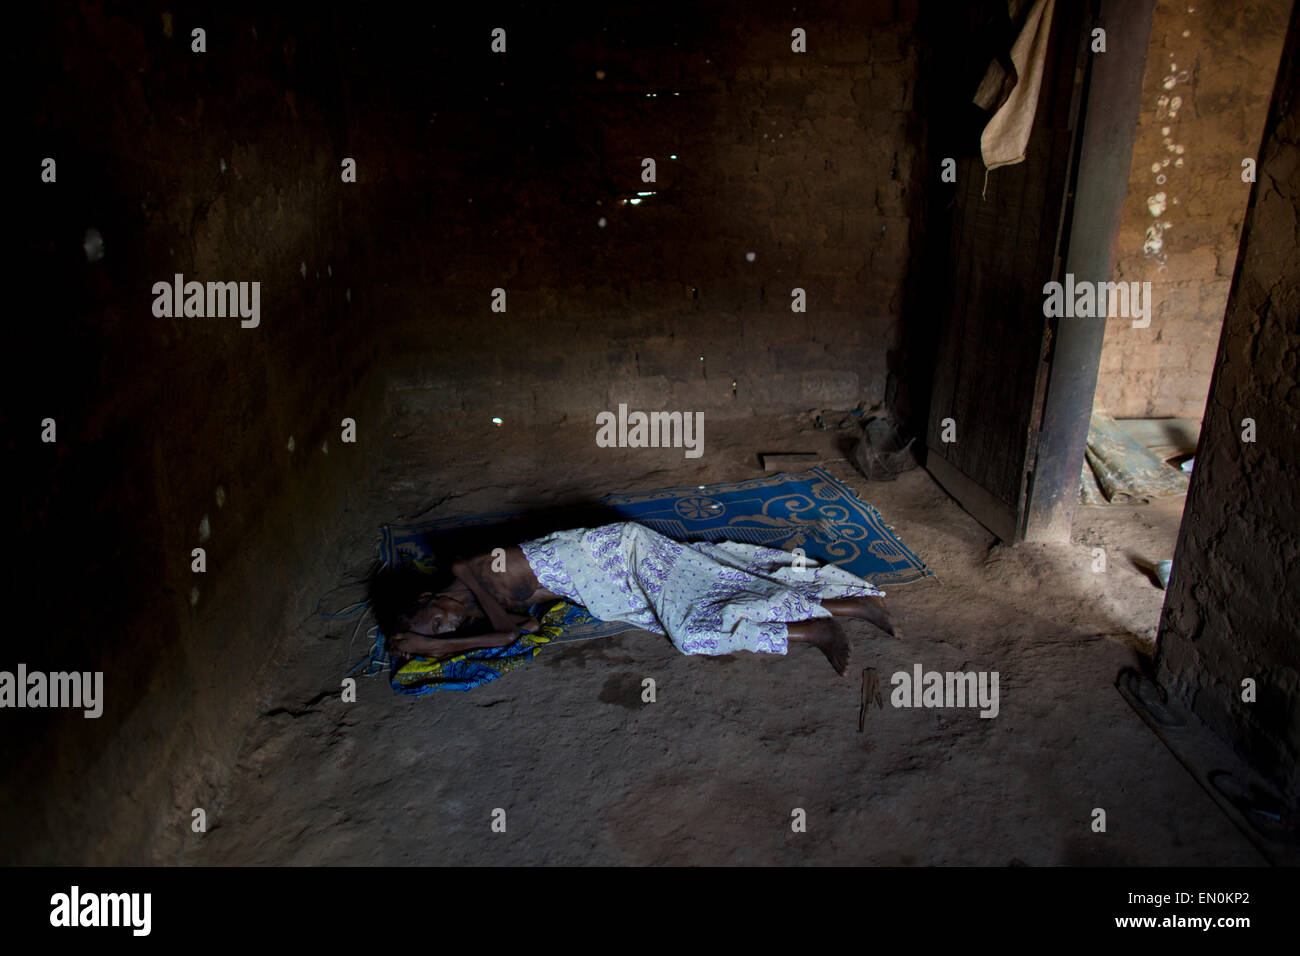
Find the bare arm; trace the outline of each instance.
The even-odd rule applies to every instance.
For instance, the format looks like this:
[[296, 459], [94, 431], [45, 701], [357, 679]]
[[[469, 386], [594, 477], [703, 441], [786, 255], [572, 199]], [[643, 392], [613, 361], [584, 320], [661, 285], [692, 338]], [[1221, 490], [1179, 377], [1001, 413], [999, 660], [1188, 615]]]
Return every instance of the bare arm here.
[[519, 631], [514, 630], [507, 632], [494, 632], [473, 637], [449, 638], [440, 638], [403, 632], [390, 639], [389, 648], [391, 652], [403, 656], [419, 655], [424, 657], [439, 658], [449, 657], [475, 650], [509, 646], [519, 639]]

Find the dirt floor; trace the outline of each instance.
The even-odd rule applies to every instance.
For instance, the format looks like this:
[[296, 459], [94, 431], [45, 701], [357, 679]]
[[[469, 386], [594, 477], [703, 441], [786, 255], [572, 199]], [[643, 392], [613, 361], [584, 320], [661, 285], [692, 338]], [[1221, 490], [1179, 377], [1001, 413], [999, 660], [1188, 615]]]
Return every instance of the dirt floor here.
[[[686, 460], [680, 449], [597, 449], [585, 424], [531, 430], [444, 421], [441, 434], [421, 415], [394, 422], [390, 453], [377, 463], [364, 509], [342, 515], [321, 537], [332, 553], [332, 579], [300, 583], [312, 597], [362, 574], [373, 556], [380, 524], [548, 505], [595, 494], [742, 480], [760, 475], [756, 451], [817, 449], [826, 468], [874, 505], [938, 578], [890, 589], [887, 602], [908, 636], [900, 643], [855, 620], [846, 624], [856, 647], [848, 678], [837, 677], [817, 650], [797, 645], [788, 656], [684, 657], [665, 638], [640, 632], [546, 649], [526, 667], [474, 691], [413, 698], [393, 694], [383, 677], [361, 680], [358, 703], [342, 704], [337, 691], [346, 666], [364, 654], [364, 634], [350, 644], [353, 620], [303, 620], [274, 696], [250, 722], [228, 789], [181, 862], [192, 864], [958, 864], [1259, 865], [1263, 859], [1129, 707], [1114, 687], [1117, 672], [1151, 654], [1162, 598], [1149, 568], [1172, 553], [1183, 501], [1080, 509], [1071, 545], [1000, 545], [919, 468], [890, 483], [867, 483], [848, 463], [851, 432], [813, 429], [807, 416], [709, 421], [704, 457]], [[1000, 714], [982, 720], [974, 710], [896, 709], [889, 705], [889, 675], [919, 663], [927, 670], [994, 670], [1000, 674]], [[859, 731], [860, 676], [865, 665], [878, 669], [885, 703]], [[656, 679], [657, 702], [641, 703], [641, 680]], [[791, 831], [795, 807], [807, 811], [807, 832]], [[1091, 830], [1094, 807], [1106, 812], [1106, 833]], [[496, 809], [506, 811], [506, 833], [490, 829]], [[1094, 548], [1105, 549], [1106, 571], [1094, 573]]]

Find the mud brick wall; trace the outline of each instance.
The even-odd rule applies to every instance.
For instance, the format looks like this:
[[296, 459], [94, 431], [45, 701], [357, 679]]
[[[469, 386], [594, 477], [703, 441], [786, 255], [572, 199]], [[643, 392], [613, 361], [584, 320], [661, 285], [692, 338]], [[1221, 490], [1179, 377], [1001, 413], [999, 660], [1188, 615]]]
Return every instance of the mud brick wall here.
[[[1259, 164], [1260, 175], [1246, 216], [1233, 293], [1226, 309], [1222, 342], [1159, 633], [1158, 662], [1162, 682], [1292, 798], [1300, 789], [1300, 504], [1300, 390], [1297, 386], [1300, 342], [1300, 241], [1296, 230], [1300, 209], [1295, 182], [1300, 163], [1300, 12], [1293, 19]], [[1257, 684], [1255, 702], [1243, 701], [1243, 679]], [[1254, 441], [1243, 441], [1243, 419], [1254, 420]]]
[[[29, 11], [21, 51], [26, 126], [10, 177], [23, 203], [24, 283], [40, 294], [6, 326], [7, 380], [2, 424], [9, 471], [21, 487], [10, 500], [7, 596], [16, 616], [6, 634], [0, 669], [104, 671], [104, 716], [90, 721], [76, 711], [5, 710], [0, 818], [24, 823], [1, 830], [0, 860], [27, 862], [147, 862], [166, 859], [190, 835], [191, 809], [208, 807], [234, 759], [243, 715], [254, 713], [280, 639], [314, 607], [317, 595], [295, 592], [322, 552], [322, 536], [360, 470], [383, 409], [362, 268], [362, 231], [338, 171], [349, 108], [333, 57], [340, 30], [326, 19], [191, 17], [181, 11], [68, 4]], [[198, 281], [260, 281], [260, 325], [243, 329], [238, 318], [157, 318], [152, 287], [177, 273]], [[103, 257], [93, 262], [82, 248], [88, 228], [102, 236]], [[207, 26], [207, 53], [191, 52], [191, 28]], [[358, 443], [340, 442], [343, 417], [357, 420]], [[55, 182], [40, 182], [41, 159], [55, 158]], [[192, 548], [206, 548], [206, 573], [192, 571]], [[56, 420], [56, 443], [39, 440], [45, 418]]]
[[[383, 314], [401, 326], [393, 336], [394, 406], [442, 414], [485, 413], [516, 420], [593, 422], [596, 412], [617, 407], [703, 410], [714, 416], [846, 407], [884, 399], [886, 353], [898, 338], [909, 237], [910, 114], [917, 69], [909, 4], [875, 2], [820, 5], [813, 11], [761, 5], [696, 5], [673, 19], [658, 7], [624, 8], [545, 25], [545, 42], [518, 19], [501, 62], [424, 63], [428, 116], [413, 125], [403, 100], [371, 103], [358, 152], [385, 164], [366, 185], [366, 201], [391, 224], [395, 254], [376, 266]], [[806, 30], [808, 53], [791, 52], [793, 28]], [[493, 288], [507, 290], [507, 312], [490, 311]], [[792, 314], [792, 288], [805, 289], [807, 312]], [[656, 159], [657, 183], [642, 182], [642, 159]], [[404, 86], [400, 65], [385, 83]]]
[[1152, 283], [1151, 327], [1132, 329], [1130, 317], [1108, 319], [1094, 407], [1117, 417], [1202, 417], [1250, 186], [1241, 180], [1242, 158], [1256, 157], [1292, 0], [1249, 0], [1229, 4], [1162, 0], [1156, 5], [1128, 192], [1118, 243], [1115, 279]]

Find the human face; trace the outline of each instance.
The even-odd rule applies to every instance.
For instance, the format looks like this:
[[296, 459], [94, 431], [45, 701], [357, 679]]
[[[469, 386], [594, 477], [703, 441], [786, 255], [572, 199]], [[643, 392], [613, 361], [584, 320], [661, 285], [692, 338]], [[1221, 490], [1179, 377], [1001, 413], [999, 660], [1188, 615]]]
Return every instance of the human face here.
[[417, 608], [410, 616], [407, 623], [407, 631], [428, 636], [439, 635], [454, 632], [459, 628], [465, 619], [467, 610], [459, 600], [446, 594], [434, 594], [426, 592], [420, 596]]

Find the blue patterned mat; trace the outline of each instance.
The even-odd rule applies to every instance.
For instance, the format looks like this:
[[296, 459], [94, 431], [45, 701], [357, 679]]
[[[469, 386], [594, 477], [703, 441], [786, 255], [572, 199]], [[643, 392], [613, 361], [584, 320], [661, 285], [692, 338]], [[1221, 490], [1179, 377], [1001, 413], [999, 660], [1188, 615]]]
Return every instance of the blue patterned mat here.
[[824, 563], [832, 563], [877, 585], [910, 583], [933, 574], [898, 538], [876, 510], [821, 468], [793, 475], [780, 474], [735, 484], [671, 489], [644, 494], [606, 497], [603, 503], [627, 518], [677, 540], [730, 540], [786, 550], [802, 548], [807, 556]]
[[[676, 540], [739, 541], [788, 550], [802, 548], [807, 557], [837, 565], [882, 587], [913, 582], [933, 575], [923, 562], [899, 540], [877, 511], [823, 469], [817, 468], [798, 474], [778, 474], [738, 483], [667, 489], [641, 494], [608, 496], [600, 501], [612, 520], [633, 520]], [[507, 526], [522, 513], [504, 512], [469, 517], [441, 519], [413, 525], [387, 525], [382, 528], [379, 559], [386, 567], [410, 562], [425, 570], [432, 570], [437, 542], [450, 534]], [[632, 629], [628, 624], [594, 621], [565, 630], [554, 642], [602, 637]]]

